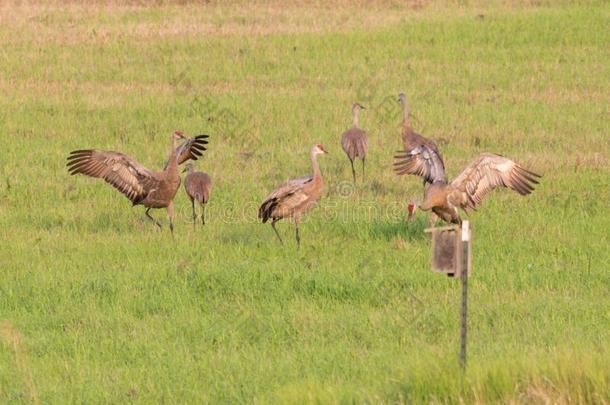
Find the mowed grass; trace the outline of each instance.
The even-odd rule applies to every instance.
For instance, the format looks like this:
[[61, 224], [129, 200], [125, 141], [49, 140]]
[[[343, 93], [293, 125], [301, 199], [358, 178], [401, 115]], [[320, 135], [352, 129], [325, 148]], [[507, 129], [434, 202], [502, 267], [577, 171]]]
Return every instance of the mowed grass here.
[[[471, 5], [381, 2], [356, 6], [339, 2], [308, 7], [258, 2], [253, 4], [164, 6], [3, 5], [0, 9], [0, 342], [0, 403], [253, 403], [474, 403], [610, 403], [610, 155], [608, 118], [610, 97], [610, 8], [605, 2]], [[425, 214], [405, 227], [406, 201], [422, 194], [420, 179], [396, 177], [391, 170], [393, 152], [400, 147], [400, 115], [396, 95], [407, 92], [415, 128], [440, 143], [451, 178], [482, 151], [502, 153], [545, 177], [528, 199], [508, 191], [494, 192], [470, 218], [474, 230], [473, 273], [470, 282], [468, 368], [463, 375], [458, 368], [460, 282], [429, 272], [430, 248]], [[66, 174], [65, 159], [70, 150], [92, 147], [126, 152], [148, 167], [160, 170], [168, 152], [171, 132], [210, 133], [209, 150], [195, 166], [211, 174], [214, 184], [206, 228], [190, 226], [190, 203], [181, 189], [176, 200], [177, 218], [174, 242], [166, 226], [160, 233], [126, 199], [102, 181]], [[324, 197], [302, 224], [303, 247], [297, 251], [290, 222], [278, 226], [287, 244], [280, 246], [270, 227], [256, 222], [257, 207], [272, 188], [288, 178], [310, 173], [309, 147], [321, 141], [331, 153], [320, 158], [325, 184]], [[351, 124], [350, 107], [355, 100], [365, 105], [360, 124], [371, 133], [366, 181], [351, 186], [349, 164], [339, 146], [339, 136]], [[163, 210], [152, 214], [166, 222]]]

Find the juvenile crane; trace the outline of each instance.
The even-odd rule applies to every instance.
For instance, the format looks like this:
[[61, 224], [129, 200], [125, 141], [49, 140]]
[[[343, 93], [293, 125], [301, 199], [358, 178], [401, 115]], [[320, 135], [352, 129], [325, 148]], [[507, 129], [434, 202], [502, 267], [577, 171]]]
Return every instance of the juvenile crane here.
[[[401, 104], [403, 113], [402, 132], [402, 139], [404, 150], [398, 153], [395, 157], [395, 169], [398, 174], [404, 174], [402, 172], [404, 159], [408, 156], [414, 156], [418, 159], [424, 159], [427, 163], [432, 173], [432, 178], [443, 179], [446, 183], [445, 166], [441, 154], [435, 142], [415, 132], [410, 125], [407, 99], [405, 93], [400, 93], [398, 99]], [[429, 181], [424, 178], [424, 187]]]
[[317, 160], [317, 155], [327, 153], [322, 144], [317, 144], [312, 146], [310, 154], [313, 172], [311, 176], [306, 176], [291, 180], [276, 189], [267, 197], [259, 208], [258, 216], [264, 224], [271, 218], [271, 224], [280, 242], [284, 243], [275, 226], [276, 222], [283, 218], [292, 217], [295, 224], [295, 235], [298, 247], [300, 247], [299, 225], [302, 214], [312, 208], [321, 197], [323, 188], [323, 180]]
[[[431, 184], [425, 191], [423, 201], [421, 205], [416, 202], [411, 202], [408, 207], [408, 221], [412, 218], [414, 211], [418, 208], [424, 211], [430, 210], [448, 223], [461, 224], [458, 208], [462, 209], [466, 214], [470, 210], [475, 210], [485, 196], [495, 189], [501, 187], [509, 188], [522, 195], [527, 195], [531, 193], [541, 176], [524, 168], [512, 160], [502, 156], [490, 153], [482, 153], [467, 166], [459, 176], [454, 179], [451, 183], [447, 183], [445, 174], [435, 171], [432, 163], [420, 155], [406, 156], [402, 162], [401, 169], [397, 174], [411, 174], [419, 176]], [[437, 219], [433, 216], [433, 223]]]
[[187, 176], [185, 177], [184, 186], [186, 192], [192, 204], [192, 211], [193, 225], [195, 225], [196, 219], [195, 200], [201, 205], [202, 212], [201, 217], [203, 226], [205, 223], [205, 207], [208, 202], [210, 197], [212, 184], [210, 176], [206, 173], [202, 172], [195, 172], [192, 163], [188, 163], [183, 171], [183, 172], [187, 172]]
[[[142, 205], [146, 206], [145, 216], [161, 228], [161, 224], [148, 213], [153, 208], [166, 208], [170, 230], [173, 236], [173, 220], [174, 216], [173, 201], [180, 184], [178, 165], [189, 159], [196, 160], [206, 149], [208, 135], [199, 135], [194, 138], [186, 139], [182, 132], [176, 131], [171, 136], [171, 147], [168, 160], [165, 169], [160, 172], [154, 172], [146, 168], [133, 159], [126, 155], [118, 152], [88, 149], [72, 151], [68, 157], [67, 167], [71, 175], [80, 174], [103, 179], [127, 197], [134, 205]], [[185, 139], [181, 145], [176, 147], [177, 139]]]
[[358, 103], [354, 103], [352, 107], [352, 113], [353, 123], [352, 127], [343, 133], [341, 140], [342, 147], [350, 161], [354, 184], [356, 181], [356, 175], [354, 167], [354, 160], [359, 157], [362, 161], [362, 175], [364, 180], [365, 164], [365, 160], [368, 149], [368, 134], [363, 130], [359, 128], [359, 111], [366, 108]]

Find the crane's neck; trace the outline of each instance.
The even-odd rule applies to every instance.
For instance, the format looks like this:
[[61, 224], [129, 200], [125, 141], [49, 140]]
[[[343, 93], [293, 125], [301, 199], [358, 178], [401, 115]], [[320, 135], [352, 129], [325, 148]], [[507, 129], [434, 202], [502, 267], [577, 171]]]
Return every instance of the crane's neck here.
[[410, 126], [409, 123], [409, 115], [408, 106], [406, 98], [402, 98], [401, 101], [402, 110], [403, 114], [403, 127], [406, 128]]
[[176, 147], [176, 139], [173, 134], [171, 137], [171, 147], [168, 160], [168, 163], [165, 169], [165, 173], [172, 175], [178, 176], [178, 167]]
[[317, 154], [315, 150], [316, 149], [312, 149], [311, 154], [311, 158], [313, 173], [313, 177], [316, 178], [321, 178], [321, 173], [317, 159]]
[[354, 108], [353, 111], [353, 126], [355, 127], [359, 127], [359, 110], [358, 108]]
[[433, 206], [429, 200], [424, 200], [421, 204], [417, 206], [417, 208], [423, 211], [427, 211], [431, 210]]

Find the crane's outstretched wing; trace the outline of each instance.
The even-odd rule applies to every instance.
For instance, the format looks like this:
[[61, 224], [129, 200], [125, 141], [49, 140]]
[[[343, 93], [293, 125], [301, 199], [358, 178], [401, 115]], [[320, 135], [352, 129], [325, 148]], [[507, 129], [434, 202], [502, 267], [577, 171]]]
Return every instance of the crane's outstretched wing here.
[[203, 153], [207, 149], [205, 145], [209, 144], [208, 143], [208, 139], [209, 135], [198, 135], [193, 138], [191, 138], [185, 141], [177, 147], [178, 164], [181, 164], [190, 159], [193, 160], [197, 160]]
[[541, 176], [524, 168], [515, 162], [505, 157], [490, 153], [483, 153], [468, 165], [459, 176], [452, 181], [451, 186], [456, 189], [448, 197], [454, 205], [458, 205], [465, 209], [474, 209], [488, 193], [499, 187], [507, 187], [517, 192], [522, 195], [526, 195], [531, 193]]
[[263, 202], [259, 209], [258, 217], [263, 220], [263, 223], [274, 216], [281, 217], [285, 216], [290, 210], [298, 206], [309, 198], [303, 189], [305, 185], [313, 180], [313, 176], [306, 176], [291, 180], [274, 190]]
[[88, 150], [76, 150], [71, 152], [67, 159], [67, 164], [68, 170], [71, 175], [80, 174], [103, 179], [117, 189], [135, 204], [144, 199], [149, 192], [156, 187], [159, 182], [158, 176], [154, 173], [126, 155], [117, 152], [86, 149]]
[[352, 161], [357, 157], [363, 157], [366, 155], [368, 148], [368, 134], [360, 128], [354, 127], [343, 133], [341, 140], [342, 147], [345, 152]]
[[445, 171], [444, 163], [440, 154], [437, 150], [427, 145], [423, 144], [408, 151], [398, 152], [395, 156], [394, 170], [397, 175], [411, 174], [419, 176], [423, 178], [425, 182], [432, 183], [436, 181], [447, 182], [447, 177]]
[[403, 132], [402, 139], [403, 143], [404, 151], [409, 152], [418, 147], [424, 146], [438, 155], [441, 161], [443, 161], [441, 153], [436, 143], [432, 140], [421, 135], [417, 133], [410, 127], [406, 127]]

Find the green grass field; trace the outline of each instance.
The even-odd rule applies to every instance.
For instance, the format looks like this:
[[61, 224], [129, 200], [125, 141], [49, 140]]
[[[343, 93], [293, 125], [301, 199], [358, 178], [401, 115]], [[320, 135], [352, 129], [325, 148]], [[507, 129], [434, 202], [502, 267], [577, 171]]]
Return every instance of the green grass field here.
[[[383, 1], [353, 5], [338, 1], [309, 7], [261, 2], [227, 5], [109, 6], [2, 4], [0, 13], [0, 403], [495, 403], [610, 403], [610, 79], [610, 6], [605, 2], [487, 2], [406, 3]], [[408, 94], [415, 129], [439, 142], [451, 178], [482, 151], [502, 153], [545, 177], [528, 199], [506, 190], [493, 193], [470, 218], [474, 231], [473, 273], [470, 283], [469, 366], [463, 375], [458, 367], [460, 282], [430, 272], [430, 244], [423, 213], [408, 229], [404, 223], [408, 199], [421, 196], [421, 180], [392, 174], [392, 155], [400, 146], [400, 112], [396, 97], [401, 90]], [[190, 226], [190, 203], [181, 188], [177, 197], [176, 241], [145, 220], [142, 207], [136, 207], [101, 180], [68, 175], [64, 161], [70, 150], [90, 147], [123, 151], [152, 169], [160, 169], [167, 155], [171, 132], [210, 133], [209, 151], [195, 166], [211, 174], [214, 184], [206, 228]], [[309, 147], [321, 141], [331, 153], [320, 158], [326, 186], [322, 200], [302, 224], [303, 247], [297, 251], [290, 221], [278, 225], [287, 243], [280, 247], [270, 226], [256, 222], [257, 205], [281, 181], [310, 173]], [[367, 181], [352, 186], [348, 162], [339, 145], [340, 134], [351, 125], [351, 102], [365, 104], [360, 123], [371, 134]], [[167, 223], [163, 209], [152, 214]]]

